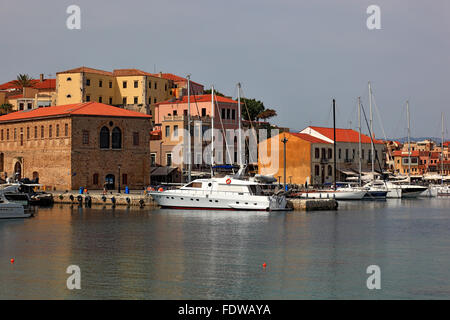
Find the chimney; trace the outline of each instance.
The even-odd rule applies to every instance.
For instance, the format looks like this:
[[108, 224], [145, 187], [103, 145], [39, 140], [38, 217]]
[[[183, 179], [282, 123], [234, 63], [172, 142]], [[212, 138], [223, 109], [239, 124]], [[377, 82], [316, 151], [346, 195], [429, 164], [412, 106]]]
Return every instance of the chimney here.
[[40, 74], [40, 82], [43, 82], [44, 80], [44, 74]]

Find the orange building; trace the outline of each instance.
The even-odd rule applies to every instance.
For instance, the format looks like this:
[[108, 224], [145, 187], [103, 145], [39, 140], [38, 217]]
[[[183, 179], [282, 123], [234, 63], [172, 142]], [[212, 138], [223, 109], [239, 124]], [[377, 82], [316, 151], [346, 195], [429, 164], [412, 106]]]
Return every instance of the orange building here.
[[[286, 144], [286, 183], [304, 185], [305, 183], [317, 185], [333, 181], [333, 171], [332, 166], [333, 162], [332, 153], [333, 144], [324, 140], [306, 134], [298, 133], [284, 132], [259, 143], [258, 148], [258, 173], [264, 175], [272, 175], [282, 183], [284, 180], [284, 147], [282, 141], [285, 137], [288, 141]], [[316, 150], [319, 150], [319, 154], [316, 154]]]

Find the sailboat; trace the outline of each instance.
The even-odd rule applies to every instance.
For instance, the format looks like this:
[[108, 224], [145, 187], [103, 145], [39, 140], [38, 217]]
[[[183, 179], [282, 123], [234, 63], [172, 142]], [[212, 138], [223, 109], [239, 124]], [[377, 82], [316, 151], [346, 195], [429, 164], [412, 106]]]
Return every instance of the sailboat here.
[[441, 184], [439, 185], [430, 185], [427, 191], [422, 195], [427, 196], [433, 197], [440, 196], [450, 196], [450, 186], [446, 185], [444, 185], [444, 115], [442, 112], [441, 117], [442, 134], [441, 143], [441, 160], [440, 158], [441, 166]]
[[[372, 92], [370, 82], [369, 83], [369, 94], [370, 116], [370, 126], [369, 130], [370, 132], [371, 146], [371, 150], [372, 178], [372, 182], [363, 186], [366, 191], [366, 194], [363, 199], [372, 200], [386, 199], [388, 191], [385, 186], [376, 185], [375, 182], [374, 156], [373, 125], [372, 100]], [[361, 139], [361, 104], [360, 97], [358, 97], [358, 112], [359, 134], [359, 181], [361, 187], [362, 175], [362, 160], [361, 156], [362, 152]]]
[[406, 101], [407, 116], [408, 124], [408, 176], [406, 180], [393, 182], [394, 181], [387, 181], [386, 184], [387, 188], [394, 191], [396, 195], [400, 192], [401, 198], [416, 198], [421, 194], [429, 188], [424, 186], [414, 185], [411, 184], [411, 154], [410, 131], [410, 120], [409, 101]]
[[[179, 189], [159, 192], [151, 192], [150, 194], [157, 203], [164, 208], [204, 210], [239, 210], [276, 211], [287, 210], [287, 201], [284, 194], [265, 195], [259, 182], [242, 179], [243, 173], [245, 169], [242, 159], [241, 138], [240, 85], [238, 83], [238, 113], [239, 129], [238, 133], [239, 149], [239, 164], [240, 168], [237, 174], [218, 178], [214, 177], [214, 121], [215, 115], [214, 92], [214, 85], [211, 89], [211, 178], [207, 179], [198, 179], [190, 181]], [[191, 151], [189, 146], [189, 156]]]

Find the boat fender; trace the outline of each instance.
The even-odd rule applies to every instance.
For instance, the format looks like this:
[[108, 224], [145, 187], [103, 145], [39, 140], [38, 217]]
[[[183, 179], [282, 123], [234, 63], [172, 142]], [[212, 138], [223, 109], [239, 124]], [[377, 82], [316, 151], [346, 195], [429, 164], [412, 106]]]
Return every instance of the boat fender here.
[[107, 199], [105, 195], [103, 195], [101, 199], [102, 199], [103, 202], [106, 202]]
[[73, 201], [74, 201], [74, 196], [71, 194], [69, 197], [70, 200]]
[[91, 205], [92, 201], [91, 197], [90, 196], [86, 196], [85, 199], [85, 204], [89, 206]]
[[62, 199], [64, 198], [62, 194], [60, 194], [59, 197], [60, 200], [64, 200]]
[[111, 201], [114, 205], [116, 202], [116, 200], [114, 196], [112, 198], [111, 196]]
[[144, 205], [144, 200], [142, 199], [140, 199], [139, 202], [141, 209]]
[[230, 184], [231, 183], [231, 179], [229, 177], [226, 181], [226, 184]]
[[77, 196], [77, 200], [80, 204], [81, 203], [83, 199], [81, 195], [79, 195]]
[[131, 201], [129, 197], [126, 197], [126, 201], [129, 205]]

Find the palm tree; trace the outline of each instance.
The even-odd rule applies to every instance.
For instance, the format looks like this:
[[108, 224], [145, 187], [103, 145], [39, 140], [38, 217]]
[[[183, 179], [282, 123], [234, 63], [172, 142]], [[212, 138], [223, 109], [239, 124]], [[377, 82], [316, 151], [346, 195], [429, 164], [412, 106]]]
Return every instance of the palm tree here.
[[34, 82], [32, 78], [27, 74], [20, 74], [17, 76], [17, 80], [15, 80], [14, 79], [13, 84], [21, 89], [22, 89], [25, 87], [34, 87]]
[[0, 106], [0, 113], [1, 115], [6, 114], [12, 111], [13, 109], [13, 105], [12, 105], [8, 103], [5, 103]]
[[273, 117], [277, 116], [277, 112], [275, 110], [271, 109], [265, 109], [265, 110], [258, 114], [257, 118], [259, 118], [263, 120], [266, 120]]

